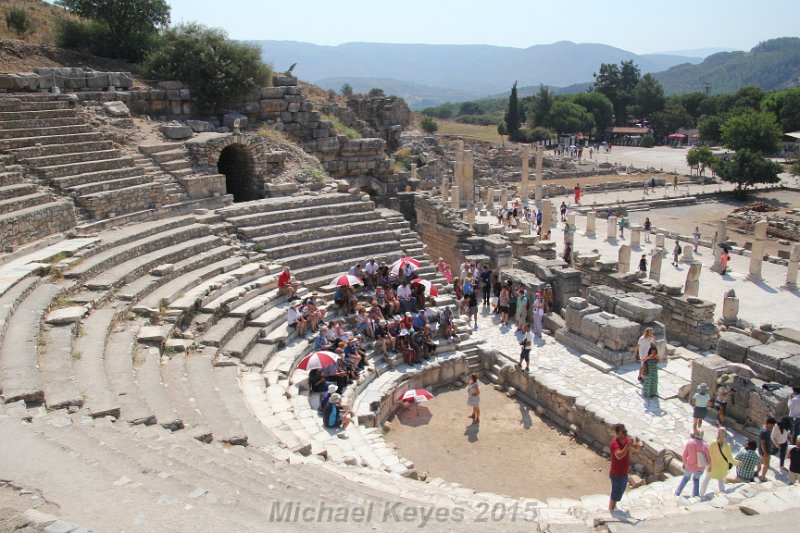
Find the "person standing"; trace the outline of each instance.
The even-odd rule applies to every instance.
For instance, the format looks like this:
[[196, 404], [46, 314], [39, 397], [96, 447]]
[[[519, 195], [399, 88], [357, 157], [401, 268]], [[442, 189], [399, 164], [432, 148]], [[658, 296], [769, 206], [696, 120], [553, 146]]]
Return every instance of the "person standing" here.
[[498, 308], [501, 314], [501, 325], [507, 325], [507, 323], [509, 316], [510, 297], [508, 288], [504, 286], [501, 289], [499, 298], [498, 299]]
[[768, 417], [764, 425], [759, 432], [759, 437], [758, 452], [761, 458], [761, 464], [759, 472], [759, 478], [762, 482], [767, 480], [766, 475], [769, 469], [772, 450], [772, 431], [777, 421], [772, 417]]
[[482, 296], [483, 306], [485, 307], [489, 306], [491, 293], [492, 281], [492, 271], [489, 267], [489, 265], [484, 265], [480, 274], [480, 283], [482, 292]]
[[789, 464], [788, 482], [790, 485], [796, 483], [800, 478], [800, 437], [795, 438], [795, 445], [789, 453], [789, 458], [790, 466]]
[[631, 439], [624, 424], [616, 424], [614, 427], [615, 437], [610, 444], [610, 465], [609, 477], [611, 481], [611, 492], [608, 509], [610, 511], [614, 511], [618, 503], [622, 498], [628, 483], [628, 474], [630, 467], [630, 453], [640, 451], [641, 445], [639, 438]]
[[581, 194], [581, 188], [579, 182], [575, 187], [573, 191], [574, 193], [574, 198], [575, 204], [580, 204]]
[[652, 230], [652, 224], [648, 216], [646, 218], [643, 225], [645, 238], [645, 243], [651, 243], [650, 234]]
[[565, 246], [562, 259], [567, 265], [571, 265], [572, 263], [572, 246], [571, 244], [568, 240], [565, 244]]
[[[653, 328], [651, 327], [646, 327], [633, 350], [637, 360], [643, 361], [649, 352], [651, 345], [655, 345], [656, 341]], [[643, 373], [640, 373], [640, 381], [643, 381]]]
[[534, 336], [537, 338], [541, 338], [543, 329], [542, 324], [544, 313], [544, 305], [541, 292], [537, 292], [535, 296], [534, 302], [532, 307], [532, 311], [534, 323]]
[[724, 423], [727, 406], [731, 393], [734, 392], [730, 385], [732, 379], [730, 374], [723, 374], [718, 380], [718, 384], [716, 396], [716, 406], [718, 410], [718, 420], [720, 425]]
[[720, 493], [725, 493], [725, 479], [731, 467], [735, 465], [737, 466], [741, 463], [733, 457], [730, 445], [727, 440], [727, 433], [724, 427], [719, 427], [717, 431], [717, 436], [716, 441], [709, 446], [711, 461], [702, 480], [701, 484], [700, 495], [705, 495], [710, 479], [716, 479], [718, 483], [718, 489]]
[[468, 417], [472, 419], [474, 424], [480, 423], [480, 390], [478, 380], [478, 373], [471, 373], [471, 382], [468, 386], [467, 391], [467, 405], [472, 407], [472, 414]]
[[727, 249], [723, 249], [723, 250], [720, 257], [721, 271], [721, 275], [723, 276], [726, 274], [727, 270], [727, 265], [729, 261], [730, 257], [728, 252]]
[[474, 324], [474, 329], [477, 329], [478, 325], [477, 323], [478, 309], [478, 298], [475, 290], [467, 296], [469, 303], [469, 311], [468, 322], [471, 317]]
[[528, 301], [529, 301], [524, 288], [520, 288], [518, 294], [516, 301], [516, 308], [515, 319], [517, 323], [517, 329], [521, 330], [527, 321]]
[[788, 415], [792, 421], [792, 439], [795, 440], [800, 438], [800, 387], [793, 387], [792, 391], [793, 391], [788, 401], [788, 408], [789, 412]]
[[524, 360], [526, 365], [525, 372], [529, 371], [530, 361], [530, 353], [534, 339], [534, 335], [531, 331], [530, 325], [526, 323], [523, 328], [523, 337], [521, 341], [521, 350], [519, 362], [516, 364], [521, 368], [522, 363]]
[[639, 263], [638, 270], [646, 275], [647, 271], [647, 259], [646, 254], [642, 254]]
[[785, 470], [784, 466], [788, 448], [791, 424], [789, 417], [784, 417], [773, 427], [771, 436], [772, 440], [772, 449], [778, 451], [779, 465], [781, 470]]
[[706, 383], [701, 383], [697, 388], [695, 393], [691, 402], [693, 406], [693, 417], [694, 421], [693, 432], [699, 432], [703, 421], [707, 413], [707, 408], [710, 398], [708, 387]]
[[692, 235], [693, 242], [694, 252], [697, 252], [699, 247], [699, 243], [701, 235], [701, 233], [699, 229], [699, 226], [696, 226], [694, 231]]
[[700, 492], [700, 478], [705, 468], [711, 464], [711, 458], [708, 446], [703, 439], [703, 431], [696, 430], [686, 444], [682, 455], [683, 463], [684, 475], [675, 492], [675, 496], [680, 496], [685, 487], [691, 478], [693, 482], [693, 490], [692, 495], [699, 498]]
[[[675, 245], [673, 249], [673, 260], [672, 265], [676, 267], [678, 267], [679, 255], [680, 257], [681, 252], [681, 248], [680, 244], [678, 240], [676, 240]], [[724, 266], [723, 268], [723, 274], [724, 272]]]
[[642, 361], [642, 365], [644, 368], [644, 376], [643, 391], [646, 398], [656, 398], [658, 391], [658, 365], [660, 358], [655, 345], [651, 345], [647, 354]]

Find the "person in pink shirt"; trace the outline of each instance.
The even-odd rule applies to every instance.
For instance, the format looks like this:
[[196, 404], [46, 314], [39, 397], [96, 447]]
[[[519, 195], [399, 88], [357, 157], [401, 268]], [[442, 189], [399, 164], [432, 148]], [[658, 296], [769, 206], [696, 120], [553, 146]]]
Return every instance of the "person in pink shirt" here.
[[699, 497], [700, 493], [700, 479], [704, 470], [711, 464], [711, 458], [708, 446], [703, 439], [703, 431], [699, 430], [692, 434], [685, 447], [683, 453], [683, 463], [684, 475], [675, 492], [675, 496], [680, 496], [683, 490], [691, 477], [693, 483], [693, 497]]

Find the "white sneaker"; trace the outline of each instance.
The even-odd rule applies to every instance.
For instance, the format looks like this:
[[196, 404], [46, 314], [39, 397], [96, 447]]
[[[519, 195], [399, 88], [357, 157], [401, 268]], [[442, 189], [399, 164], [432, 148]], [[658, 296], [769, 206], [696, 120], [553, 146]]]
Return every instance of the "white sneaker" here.
[[338, 433], [337, 436], [339, 439], [343, 439], [344, 440], [349, 439], [349, 436], [347, 435], [342, 431], [343, 432]]

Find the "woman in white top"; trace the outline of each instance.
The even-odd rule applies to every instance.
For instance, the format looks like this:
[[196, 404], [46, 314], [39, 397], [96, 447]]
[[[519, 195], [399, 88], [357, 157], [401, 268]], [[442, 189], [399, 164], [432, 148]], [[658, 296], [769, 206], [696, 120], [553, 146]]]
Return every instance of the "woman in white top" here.
[[472, 419], [474, 424], [478, 424], [480, 421], [480, 392], [477, 373], [473, 373], [471, 376], [471, 382], [467, 389], [468, 398], [466, 404], [472, 407], [472, 414], [468, 417]]
[[[651, 345], [656, 343], [654, 332], [652, 327], [646, 327], [642, 335], [638, 340], [636, 345], [634, 348], [634, 353], [637, 357], [637, 360], [641, 363], [647, 356]], [[644, 371], [645, 365], [640, 364], [639, 377], [639, 381], [644, 381]]]
[[791, 419], [788, 417], [784, 417], [773, 427], [771, 435], [773, 449], [777, 449], [778, 452], [780, 468], [785, 469], [784, 465], [787, 453], [791, 423]]

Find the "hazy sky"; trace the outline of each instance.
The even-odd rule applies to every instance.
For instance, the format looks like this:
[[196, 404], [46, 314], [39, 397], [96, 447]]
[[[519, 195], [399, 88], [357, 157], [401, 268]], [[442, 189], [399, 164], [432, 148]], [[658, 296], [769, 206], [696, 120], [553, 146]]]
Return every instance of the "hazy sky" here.
[[294, 0], [168, 0], [172, 8], [173, 23], [193, 21], [224, 28], [233, 39], [292, 40], [332, 45], [348, 42], [426, 43], [433, 44], [484, 44], [521, 47], [567, 40], [582, 43], [604, 43], [637, 53], [720, 47], [748, 50], [759, 42], [770, 38], [800, 35], [800, 3], [796, 0], [768, 0], [764, 2], [749, 0], [672, 0], [657, 2], [650, 0], [568, 0], [561, 2], [525, 0]]

